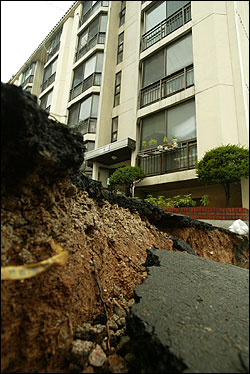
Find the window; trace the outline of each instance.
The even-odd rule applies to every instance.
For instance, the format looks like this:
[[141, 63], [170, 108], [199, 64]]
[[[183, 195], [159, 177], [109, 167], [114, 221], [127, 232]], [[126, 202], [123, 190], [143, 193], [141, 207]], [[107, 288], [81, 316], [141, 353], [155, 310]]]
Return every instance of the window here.
[[124, 32], [120, 33], [122, 34], [119, 34], [118, 38], [118, 42], [117, 59], [117, 64], [121, 62], [122, 62], [123, 58], [123, 50], [124, 36]]
[[79, 27], [91, 17], [97, 10], [101, 6], [108, 7], [109, 3], [109, 1], [82, 1], [82, 18], [81, 18]]
[[89, 24], [87, 28], [82, 32], [80, 36], [79, 35], [78, 46], [76, 56], [76, 60], [80, 59], [80, 58], [98, 43], [100, 44], [104, 44], [105, 42], [105, 34], [107, 26], [107, 15], [102, 14]]
[[118, 131], [118, 117], [116, 117], [112, 119], [112, 125], [111, 138], [111, 142], [113, 142], [117, 141]]
[[165, 76], [164, 65], [164, 50], [162, 49], [147, 59], [145, 61], [143, 65], [143, 76], [142, 87], [144, 87], [159, 80]]
[[146, 148], [142, 146], [142, 142], [146, 140], [147, 144], [146, 149], [150, 148], [148, 144], [150, 139], [155, 139], [158, 145], [163, 143], [164, 136], [166, 136], [171, 143], [173, 137], [177, 138], [178, 142], [190, 140], [196, 138], [196, 131], [195, 108], [195, 103], [194, 99], [192, 99], [180, 104], [174, 106], [168, 109], [151, 115], [145, 118], [141, 122], [140, 149], [144, 149]]
[[83, 134], [90, 133], [96, 133], [96, 123], [98, 115], [99, 99], [99, 95], [92, 95], [82, 101], [75, 104], [71, 106], [69, 110], [69, 114], [68, 123], [69, 127], [77, 127], [77, 130]]
[[151, 29], [162, 21], [166, 19], [166, 3], [169, 3], [165, 1], [157, 3], [155, 6], [154, 6], [149, 9], [149, 10], [145, 12], [145, 33]]
[[193, 63], [192, 42], [192, 35], [188, 34], [170, 45], [167, 49], [166, 70], [167, 75], [169, 75], [183, 68], [192, 64]]
[[178, 10], [184, 6], [191, 1], [178, 1], [174, 0], [176, 1], [166, 1], [167, 5], [167, 17], [169, 17]]
[[40, 99], [40, 104], [41, 108], [47, 111], [51, 110], [50, 109], [52, 98], [52, 94], [53, 90], [50, 91]]
[[55, 79], [56, 68], [57, 64], [57, 59], [56, 59], [45, 68], [44, 73], [42, 88], [42, 91], [46, 89], [49, 85], [53, 83]]
[[49, 46], [47, 52], [47, 61], [59, 50], [60, 44], [60, 39], [62, 31], [62, 27], [55, 35], [51, 40], [49, 44]]
[[123, 25], [125, 22], [126, 5], [126, 1], [121, 1], [121, 10], [119, 15], [120, 17], [120, 21], [119, 26]]
[[120, 104], [120, 96], [121, 80], [121, 71], [116, 74], [115, 82], [115, 86], [114, 103], [114, 107]]
[[174, 42], [166, 48], [159, 51], [144, 61], [143, 66], [142, 87], [145, 87], [152, 83], [159, 81], [162, 78], [170, 75], [193, 63], [192, 42], [192, 35], [191, 33]]
[[35, 71], [35, 67], [36, 63], [35, 62], [31, 64], [28, 69], [25, 70], [22, 77], [22, 83], [20, 84], [23, 84], [28, 83], [29, 77], [33, 75], [34, 75]]

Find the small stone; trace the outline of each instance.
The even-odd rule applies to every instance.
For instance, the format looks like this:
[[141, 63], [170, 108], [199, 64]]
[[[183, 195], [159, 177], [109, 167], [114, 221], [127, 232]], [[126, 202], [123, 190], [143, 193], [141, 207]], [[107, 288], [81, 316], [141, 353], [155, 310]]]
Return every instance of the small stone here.
[[98, 344], [102, 344], [101, 343], [106, 335], [107, 335], [107, 330], [105, 325], [98, 324], [94, 326], [91, 326], [90, 331], [91, 340], [92, 340], [98, 343]]
[[107, 364], [109, 369], [112, 373], [127, 373], [127, 366], [125, 360], [121, 357], [116, 354], [112, 354], [114, 355], [110, 355], [107, 360]]
[[90, 338], [90, 332], [91, 324], [89, 323], [85, 323], [81, 325], [79, 325], [76, 327], [75, 336], [76, 339], [89, 340]]
[[121, 327], [125, 326], [126, 322], [126, 319], [123, 317], [122, 317], [117, 320], [117, 324]]
[[117, 330], [118, 328], [118, 324], [112, 319], [111, 318], [108, 322], [109, 328], [113, 330]]
[[88, 355], [93, 347], [94, 347], [94, 343], [90, 341], [83, 341], [78, 339], [74, 341], [73, 340], [71, 354], [73, 358], [77, 359], [88, 356]]
[[113, 301], [113, 305], [114, 313], [118, 315], [120, 317], [124, 317], [126, 316], [126, 312], [122, 306], [114, 299]]
[[97, 344], [95, 348], [92, 351], [89, 356], [89, 361], [90, 365], [97, 367], [101, 367], [103, 365], [107, 358], [106, 354], [104, 352], [99, 344]]

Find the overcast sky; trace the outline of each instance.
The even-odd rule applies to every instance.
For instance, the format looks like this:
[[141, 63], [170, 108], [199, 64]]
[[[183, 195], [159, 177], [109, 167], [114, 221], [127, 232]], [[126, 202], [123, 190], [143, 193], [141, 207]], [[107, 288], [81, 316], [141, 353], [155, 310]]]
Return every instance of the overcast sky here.
[[52, 29], [75, 1], [1, 1], [1, 81], [5, 83], [16, 73], [31, 55]]

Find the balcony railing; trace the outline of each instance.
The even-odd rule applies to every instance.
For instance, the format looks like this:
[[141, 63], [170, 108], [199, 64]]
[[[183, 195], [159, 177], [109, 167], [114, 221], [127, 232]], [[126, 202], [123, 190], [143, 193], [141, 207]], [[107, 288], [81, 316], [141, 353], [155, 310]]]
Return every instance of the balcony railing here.
[[83, 135], [89, 133], [96, 133], [96, 128], [97, 118], [90, 117], [83, 121], [80, 121], [75, 127], [74, 125], [74, 130], [78, 131], [79, 132]]
[[191, 169], [195, 167], [195, 163], [197, 160], [197, 143], [196, 138], [188, 141], [180, 143], [178, 148], [165, 151], [159, 151], [156, 149], [147, 151], [150, 153], [142, 152], [138, 153], [137, 158], [137, 165], [141, 167], [147, 176], [151, 176], [164, 174], [179, 171]]
[[80, 28], [82, 24], [88, 20], [92, 15], [93, 14], [102, 6], [104, 7], [108, 7], [109, 5], [109, 1], [97, 1], [95, 5], [90, 9], [89, 10], [86, 14], [84, 14], [79, 22], [79, 28]]
[[48, 62], [55, 53], [59, 50], [60, 46], [60, 41], [47, 55], [46, 62]]
[[41, 92], [42, 92], [48, 87], [55, 81], [55, 78], [56, 72], [54, 73], [44, 82], [43, 83], [41, 86]]
[[101, 84], [101, 78], [102, 74], [100, 73], [94, 73], [80, 83], [70, 90], [70, 94], [69, 101], [73, 100], [76, 97], [88, 89], [93, 86], [100, 86]]
[[190, 86], [194, 85], [194, 78], [193, 65], [184, 68], [177, 72], [154, 83], [140, 90], [140, 108], [151, 104], [155, 102], [163, 99], [180, 91], [184, 90]]
[[25, 82], [21, 83], [21, 87], [23, 88], [26, 84], [31, 83], [33, 83], [34, 77], [34, 75], [30, 75], [23, 81]]
[[191, 20], [191, 2], [190, 2], [160, 23], [146, 33], [142, 36], [141, 45], [141, 51], [145, 50], [174, 31], [186, 23]]
[[87, 44], [77, 51], [76, 56], [76, 61], [78, 60], [92, 48], [97, 44], [105, 44], [105, 33], [101, 32], [97, 34], [92, 38], [92, 39], [87, 42]]

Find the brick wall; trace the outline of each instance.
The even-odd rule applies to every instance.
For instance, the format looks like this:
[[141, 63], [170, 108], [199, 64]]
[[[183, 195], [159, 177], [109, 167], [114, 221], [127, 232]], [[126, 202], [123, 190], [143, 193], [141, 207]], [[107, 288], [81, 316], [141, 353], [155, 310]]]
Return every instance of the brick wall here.
[[164, 208], [164, 210], [171, 213], [187, 215], [195, 219], [219, 220], [235, 220], [240, 219], [243, 221], [249, 221], [249, 210], [245, 208], [219, 208], [197, 207], [184, 207], [182, 208]]

